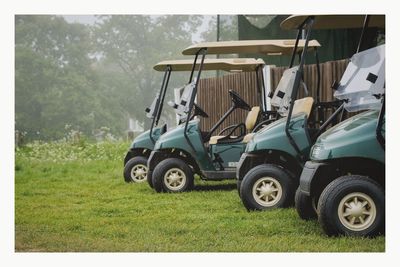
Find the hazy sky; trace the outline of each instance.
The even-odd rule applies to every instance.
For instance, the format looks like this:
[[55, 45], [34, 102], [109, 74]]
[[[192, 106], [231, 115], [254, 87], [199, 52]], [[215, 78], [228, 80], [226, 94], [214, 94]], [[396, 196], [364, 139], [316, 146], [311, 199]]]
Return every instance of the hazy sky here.
[[63, 16], [67, 22], [72, 23], [76, 22], [79, 23], [92, 25], [95, 23], [96, 19], [97, 18], [93, 15], [63, 15]]
[[[97, 21], [97, 18], [93, 15], [63, 15], [63, 16], [67, 22], [72, 23], [76, 22], [77, 23], [92, 25]], [[201, 32], [206, 31], [208, 26], [208, 22], [212, 19], [212, 15], [205, 15], [204, 18], [202, 25], [198, 28], [198, 31], [192, 34], [192, 41], [195, 42], [199, 42], [200, 40], [200, 36]]]

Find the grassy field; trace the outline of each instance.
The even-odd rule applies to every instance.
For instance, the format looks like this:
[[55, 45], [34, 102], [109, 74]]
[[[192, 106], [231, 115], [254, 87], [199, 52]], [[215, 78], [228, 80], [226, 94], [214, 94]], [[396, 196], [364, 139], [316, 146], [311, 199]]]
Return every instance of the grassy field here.
[[383, 252], [385, 248], [385, 237], [370, 239], [341, 237], [337, 238], [329, 238], [324, 235], [316, 221], [307, 222], [300, 219], [293, 208], [263, 212], [247, 212], [238, 197], [234, 181], [216, 182], [204, 182], [196, 179], [195, 191], [181, 194], [157, 194], [146, 184], [126, 184], [122, 177], [122, 160], [128, 144], [119, 143], [89, 144], [71, 145], [64, 143], [30, 145], [16, 152], [15, 179], [15, 251], [143, 251], [147, 252], [170, 251], [182, 251], [273, 252], [327, 251], [342, 252]]

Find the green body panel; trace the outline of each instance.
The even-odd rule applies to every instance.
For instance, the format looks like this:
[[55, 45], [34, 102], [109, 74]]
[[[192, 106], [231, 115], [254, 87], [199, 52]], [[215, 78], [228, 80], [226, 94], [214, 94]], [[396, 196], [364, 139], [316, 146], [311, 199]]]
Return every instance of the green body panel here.
[[240, 142], [236, 143], [224, 144], [218, 144], [212, 145], [210, 146], [211, 152], [211, 154], [214, 160], [214, 153], [218, 153], [221, 158], [222, 158], [223, 162], [222, 164], [224, 168], [232, 167], [236, 167], [241, 155], [244, 151], [247, 144]]
[[185, 125], [182, 124], [162, 135], [156, 143], [154, 150], [169, 149], [179, 149], [185, 151], [194, 157], [201, 170], [210, 171], [215, 171], [215, 168], [207, 152], [204, 147], [199, 127], [199, 120], [193, 120], [188, 123], [187, 135], [193, 146], [194, 151], [186, 139], [184, 135], [184, 129]]
[[[150, 138], [150, 130], [147, 130], [136, 137], [133, 141], [130, 147], [132, 148], [130, 149], [137, 148], [143, 148], [147, 149], [152, 150], [154, 149], [154, 145], [151, 139]], [[154, 128], [152, 134], [154, 140], [157, 141], [160, 137], [162, 128], [160, 127], [156, 128]]]
[[[383, 163], [385, 162], [385, 153], [376, 138], [376, 128], [380, 111], [371, 110], [373, 111], [367, 111], [354, 116], [342, 122], [331, 128], [321, 135], [317, 140], [311, 151], [311, 160], [316, 161], [321, 161], [330, 159], [352, 157], [357, 157], [373, 159]], [[382, 134], [385, 136], [385, 124], [383, 124]]]
[[[285, 132], [285, 128], [287, 119], [285, 117], [270, 124], [265, 128], [259, 132], [255, 134], [252, 140], [247, 144], [246, 151], [248, 153], [264, 150], [276, 150], [285, 152], [295, 157], [297, 154], [295, 150], [291, 144]], [[307, 124], [307, 117], [303, 114], [297, 114], [291, 118], [289, 129], [292, 136], [303, 155], [308, 155], [311, 146], [309, 137], [304, 126]]]

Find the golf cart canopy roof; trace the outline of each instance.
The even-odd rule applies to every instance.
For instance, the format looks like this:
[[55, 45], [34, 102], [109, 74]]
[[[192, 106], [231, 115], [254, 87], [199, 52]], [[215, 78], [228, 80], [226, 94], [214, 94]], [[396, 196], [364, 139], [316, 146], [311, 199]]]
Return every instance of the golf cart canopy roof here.
[[[262, 59], [246, 58], [231, 58], [227, 59], [205, 59], [203, 65], [202, 70], [221, 70], [234, 72], [238, 72], [255, 71], [257, 67], [261, 65], [265, 65], [265, 63]], [[153, 68], [158, 71], [165, 71], [166, 67], [171, 65], [172, 71], [191, 71], [193, 64], [193, 59], [188, 60], [169, 60], [160, 62], [156, 64]], [[197, 62], [195, 70], [199, 70], [200, 62]]]
[[[199, 50], [203, 48], [207, 48], [207, 54], [226, 54], [249, 53], [256, 53], [270, 55], [290, 55], [293, 51], [295, 44], [296, 40], [292, 39], [288, 39], [286, 40], [248, 40], [232, 41], [210, 42], [205, 42], [192, 45], [182, 51], [182, 54], [187, 55], [195, 55]], [[320, 46], [319, 42], [315, 40], [310, 40], [308, 45], [309, 49], [315, 48]], [[302, 51], [305, 43], [304, 40], [300, 40], [298, 47], [298, 51]]]
[[[353, 28], [362, 28], [364, 23], [365, 17], [367, 15], [292, 15], [285, 19], [281, 24], [281, 28], [285, 30], [289, 30], [298, 29], [306, 19], [310, 16], [314, 16], [315, 20], [313, 25], [313, 29], [330, 29]], [[368, 27], [372, 27], [385, 28], [385, 15], [370, 15]]]

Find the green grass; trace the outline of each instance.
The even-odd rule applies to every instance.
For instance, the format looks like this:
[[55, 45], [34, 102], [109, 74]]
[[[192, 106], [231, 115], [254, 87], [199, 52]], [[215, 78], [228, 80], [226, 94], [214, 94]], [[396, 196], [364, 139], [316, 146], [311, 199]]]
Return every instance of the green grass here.
[[[316, 221], [304, 221], [299, 218], [293, 208], [262, 212], [247, 212], [241, 202], [236, 190], [235, 181], [215, 182], [204, 182], [196, 179], [196, 189], [192, 192], [177, 194], [157, 194], [146, 184], [126, 184], [122, 177], [122, 161], [127, 144], [86, 145], [82, 149], [66, 144], [56, 144], [50, 145], [36, 144], [16, 152], [15, 181], [15, 251], [22, 251], [174, 251], [283, 252], [317, 251], [354, 252], [385, 252], [385, 237], [371, 239], [343, 237], [331, 238], [325, 236]], [[85, 151], [89, 150], [100, 151], [96, 156], [88, 156]], [[61, 156], [55, 156], [57, 150], [65, 150]]]

